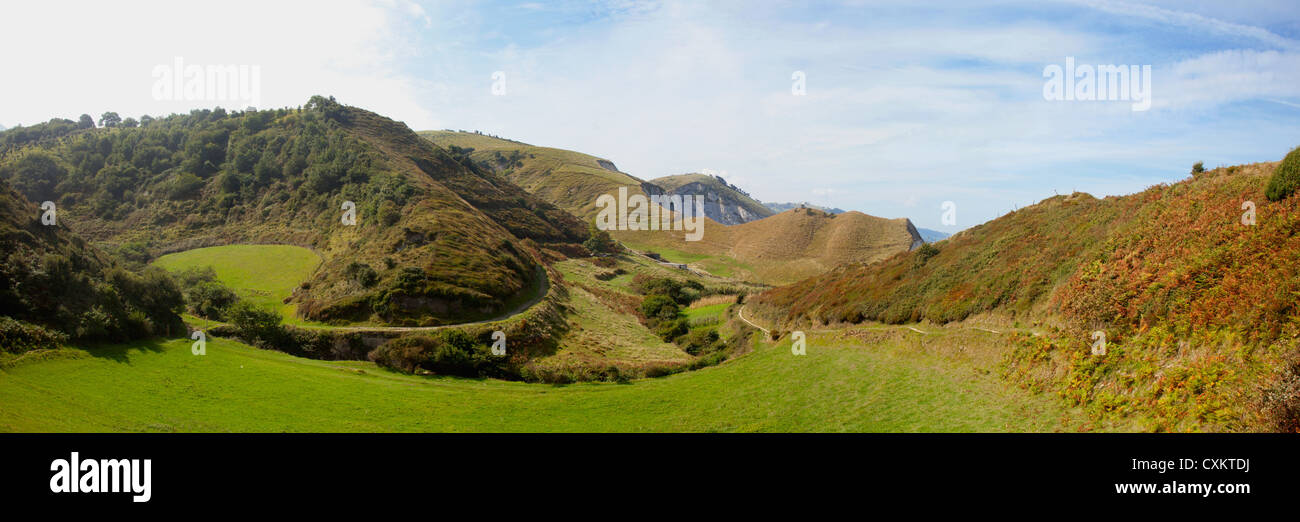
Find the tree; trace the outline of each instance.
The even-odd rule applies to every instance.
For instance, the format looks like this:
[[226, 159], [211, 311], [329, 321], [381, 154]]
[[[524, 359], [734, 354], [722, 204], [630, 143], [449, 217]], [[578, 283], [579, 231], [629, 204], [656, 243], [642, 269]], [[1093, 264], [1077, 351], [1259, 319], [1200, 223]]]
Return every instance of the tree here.
[[79, 119], [78, 126], [79, 129], [85, 129], [94, 128], [95, 124], [93, 119], [90, 115], [86, 114], [82, 114]]
[[617, 243], [613, 240], [608, 232], [604, 230], [600, 230], [594, 223], [588, 223], [588, 229], [589, 237], [583, 244], [588, 250], [594, 253], [617, 253], [619, 248]]
[[68, 170], [60, 162], [57, 157], [49, 153], [37, 150], [25, 155], [16, 161], [0, 166], [0, 178], [8, 178], [13, 187], [33, 201], [38, 202], [56, 199], [58, 195], [54, 189], [59, 183], [68, 177]]
[[1193, 176], [1198, 175], [1205, 172], [1205, 168], [1204, 167], [1203, 162], [1199, 161], [1194, 164], [1191, 172]]
[[133, 118], [128, 117], [120, 123], [122, 126], [128, 128], [134, 128], [139, 125], [138, 121]]
[[283, 335], [284, 331], [280, 326], [281, 318], [279, 314], [273, 311], [264, 309], [246, 301], [238, 301], [226, 309], [226, 317], [240, 332], [248, 340], [256, 339], [265, 345], [275, 346]]
[[100, 119], [100, 125], [104, 127], [115, 127], [122, 122], [121, 116], [114, 112], [104, 112]]

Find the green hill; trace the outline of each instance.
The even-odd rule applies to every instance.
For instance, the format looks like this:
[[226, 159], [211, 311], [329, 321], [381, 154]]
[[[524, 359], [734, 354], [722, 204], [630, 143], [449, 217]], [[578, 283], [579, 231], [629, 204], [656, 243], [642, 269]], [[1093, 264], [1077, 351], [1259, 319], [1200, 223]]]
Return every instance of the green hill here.
[[[969, 318], [992, 327], [1021, 332], [1010, 337], [1003, 367], [1008, 378], [1030, 388], [1055, 390], [1068, 401], [1093, 408], [1098, 415], [1143, 413], [1155, 417], [1154, 429], [1294, 429], [1300, 399], [1294, 371], [1298, 359], [1300, 269], [1300, 198], [1270, 202], [1264, 193], [1276, 162], [1215, 169], [1171, 185], [1157, 185], [1134, 195], [1098, 199], [1082, 193], [1057, 196], [957, 234], [939, 243], [873, 263], [843, 266], [828, 273], [756, 296], [750, 302], [751, 314], [780, 329], [877, 321], [894, 324], [921, 321], [945, 323]], [[1091, 355], [1098, 333], [1105, 336], [1106, 355]], [[1253, 203], [1255, 224], [1242, 223]]]
[[[178, 335], [186, 332], [177, 313], [182, 309], [183, 299], [175, 283], [161, 270], [153, 269], [139, 273], [126, 269], [105, 253], [90, 245], [69, 229], [65, 218], [56, 214], [54, 224], [46, 225], [42, 220], [43, 211], [0, 179], [0, 342], [0, 354], [51, 345], [61, 334], [76, 341], [121, 340], [157, 335]], [[43, 326], [55, 335], [47, 336], [29, 325]]]
[[617, 194], [618, 187], [627, 187], [631, 194], [644, 194], [642, 180], [618, 170], [613, 162], [573, 151], [537, 146], [476, 133], [452, 131], [422, 131], [420, 135], [455, 154], [467, 156], [470, 161], [500, 175], [538, 197], [581, 218], [591, 219], [597, 214], [596, 199], [603, 194]]
[[684, 231], [619, 231], [613, 235], [632, 248], [658, 253], [668, 261], [695, 265], [713, 274], [768, 284], [786, 284], [819, 274], [842, 264], [880, 260], [918, 246], [922, 240], [908, 219], [885, 219], [854, 212], [831, 214], [811, 209], [796, 209], [763, 219], [728, 227], [705, 218], [703, 234], [698, 241], [686, 241]]
[[[503, 179], [455, 157], [392, 120], [315, 96], [304, 109], [229, 112], [219, 109], [148, 120], [138, 127], [81, 129], [63, 119], [0, 134], [0, 175], [33, 200], [56, 200], [74, 230], [140, 262], [155, 256], [205, 246], [246, 243], [278, 243], [308, 247], [322, 254], [323, 264], [294, 294], [298, 312], [306, 319], [330, 322], [373, 322], [395, 324], [439, 324], [494, 316], [536, 286], [537, 262], [521, 239], [536, 245], [576, 245], [587, 237], [582, 222]], [[345, 202], [355, 203], [356, 226], [343, 224]]]
[[963, 364], [912, 353], [896, 339], [864, 348], [860, 342], [814, 338], [810, 341], [824, 347], [803, 357], [791, 357], [788, 345], [763, 345], [748, 355], [721, 366], [649, 380], [557, 386], [479, 379], [415, 376], [388, 371], [368, 362], [330, 362], [298, 358], [221, 339], [210, 340], [205, 357], [192, 356], [188, 340], [158, 341], [47, 353], [0, 370], [0, 432], [420, 432], [545, 431], [582, 432], [925, 431], [1046, 431], [1075, 429], [1075, 421], [1050, 400], [1003, 386]]

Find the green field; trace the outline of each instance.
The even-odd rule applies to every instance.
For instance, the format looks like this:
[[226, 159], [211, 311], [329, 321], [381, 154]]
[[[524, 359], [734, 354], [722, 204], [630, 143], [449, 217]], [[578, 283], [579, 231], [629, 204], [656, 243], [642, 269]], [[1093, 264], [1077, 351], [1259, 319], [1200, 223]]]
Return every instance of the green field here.
[[242, 298], [259, 306], [279, 311], [287, 324], [304, 324], [297, 316], [295, 304], [284, 304], [283, 299], [290, 296], [295, 288], [304, 281], [308, 280], [321, 263], [321, 257], [309, 249], [286, 245], [231, 245], [202, 248], [161, 256], [153, 264], [173, 272], [189, 268], [212, 267], [220, 281], [234, 290]]
[[206, 356], [192, 356], [188, 340], [159, 341], [28, 355], [0, 371], [0, 431], [200, 431], [204, 432], [357, 431], [851, 431], [883, 432], [944, 431], [1045, 431], [1078, 429], [1052, 398], [1016, 390], [963, 362], [906, 348], [902, 342], [864, 344], [827, 339], [813, 333], [806, 356], [793, 356], [787, 346], [762, 345], [749, 354], [715, 367], [627, 384], [599, 383], [564, 386], [398, 374], [361, 362], [331, 362], [303, 359], [219, 339], [209, 340]]

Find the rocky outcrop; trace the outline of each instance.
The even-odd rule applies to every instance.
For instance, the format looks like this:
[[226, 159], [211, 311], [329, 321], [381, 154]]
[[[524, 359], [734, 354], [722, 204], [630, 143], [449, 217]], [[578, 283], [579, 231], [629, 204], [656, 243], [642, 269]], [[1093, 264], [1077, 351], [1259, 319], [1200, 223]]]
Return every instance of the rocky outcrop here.
[[772, 211], [733, 185], [728, 184], [722, 177], [700, 174], [685, 174], [660, 178], [642, 184], [643, 191], [650, 195], [681, 195], [702, 196], [704, 200], [704, 211], [706, 216], [716, 222], [726, 225], [734, 225], [746, 223], [774, 215]]

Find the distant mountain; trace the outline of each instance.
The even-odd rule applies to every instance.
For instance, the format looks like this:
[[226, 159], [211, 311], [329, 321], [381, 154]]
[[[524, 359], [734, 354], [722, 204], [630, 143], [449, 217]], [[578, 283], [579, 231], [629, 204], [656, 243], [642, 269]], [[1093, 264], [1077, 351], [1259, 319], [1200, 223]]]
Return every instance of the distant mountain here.
[[721, 177], [695, 173], [667, 176], [647, 181], [620, 171], [612, 161], [574, 151], [536, 146], [504, 138], [472, 132], [443, 130], [419, 132], [421, 136], [453, 153], [465, 156], [483, 168], [497, 173], [545, 200], [582, 218], [592, 219], [598, 211], [595, 201], [602, 194], [616, 195], [619, 188], [627, 188], [629, 195], [682, 194], [700, 195], [706, 197], [705, 216], [724, 224], [740, 224], [776, 214]]
[[660, 177], [652, 180], [646, 190], [653, 194], [684, 195], [704, 196], [705, 201], [704, 206], [705, 216], [721, 224], [728, 225], [737, 225], [771, 216], [777, 213], [751, 197], [741, 189], [726, 182], [723, 177], [696, 173]]
[[791, 204], [787, 211], [778, 213], [720, 177], [696, 173], [668, 176], [646, 181], [618, 170], [610, 160], [567, 150], [541, 147], [481, 133], [443, 130], [419, 132], [421, 136], [448, 150], [453, 156], [500, 175], [549, 202], [587, 221], [597, 216], [596, 198], [603, 194], [615, 195], [622, 186], [631, 194], [696, 194], [706, 197], [705, 233], [701, 241], [684, 241], [684, 231], [614, 231], [613, 236], [631, 248], [656, 252], [667, 260], [692, 264], [716, 275], [772, 284], [787, 283], [821, 273], [841, 263], [875, 261], [917, 247], [925, 242], [908, 219], [888, 219], [835, 209], [831, 212]]
[[3, 131], [7, 129], [7, 127], [3, 125], [0, 125], [0, 131]]
[[951, 234], [939, 231], [918, 227], [917, 229], [922, 239], [928, 243], [936, 242], [947, 238], [951, 236]]
[[797, 208], [812, 208], [833, 214], [839, 214], [847, 211], [839, 208], [826, 207], [810, 204], [806, 202], [801, 203], [764, 203], [764, 205], [775, 213], [778, 213]]

